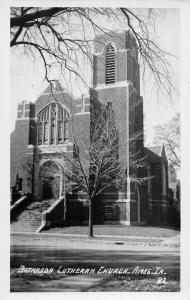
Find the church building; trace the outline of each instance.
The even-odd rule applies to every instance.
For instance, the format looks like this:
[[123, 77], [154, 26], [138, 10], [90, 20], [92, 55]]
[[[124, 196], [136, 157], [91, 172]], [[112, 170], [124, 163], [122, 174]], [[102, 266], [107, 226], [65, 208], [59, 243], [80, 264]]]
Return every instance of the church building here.
[[[43, 201], [47, 199], [58, 199], [63, 196], [67, 197], [68, 207], [68, 224], [86, 224], [88, 219], [88, 205], [84, 192], [72, 193], [72, 186], [67, 196], [68, 181], [66, 182], [64, 169], [66, 165], [65, 154], [73, 160], [75, 153], [72, 140], [71, 119], [73, 120], [74, 127], [79, 145], [79, 150], [84, 137], [90, 141], [91, 115], [93, 107], [100, 104], [106, 106], [111, 105], [115, 118], [119, 138], [118, 143], [118, 159], [122, 164], [127, 166], [128, 186], [128, 191], [125, 198], [119, 190], [107, 189], [95, 203], [95, 210], [94, 223], [99, 224], [123, 224], [127, 225], [140, 224], [151, 222], [166, 222], [169, 207], [168, 200], [168, 165], [164, 147], [144, 147], [143, 106], [143, 99], [140, 94], [140, 71], [138, 59], [138, 49], [134, 38], [128, 30], [123, 32], [112, 32], [108, 35], [97, 36], [94, 41], [93, 70], [93, 83], [88, 95], [82, 95], [78, 100], [57, 84], [52, 89], [50, 85], [38, 98], [34, 103], [25, 101], [18, 105], [17, 116], [15, 128], [11, 135], [11, 187], [19, 183], [19, 189], [26, 193], [30, 193], [35, 201]], [[146, 164], [141, 175], [147, 177], [147, 181], [141, 185], [133, 183], [130, 179], [130, 151], [134, 151], [129, 144], [130, 136], [135, 132], [142, 132], [135, 143], [135, 151], [139, 151], [145, 158]]]

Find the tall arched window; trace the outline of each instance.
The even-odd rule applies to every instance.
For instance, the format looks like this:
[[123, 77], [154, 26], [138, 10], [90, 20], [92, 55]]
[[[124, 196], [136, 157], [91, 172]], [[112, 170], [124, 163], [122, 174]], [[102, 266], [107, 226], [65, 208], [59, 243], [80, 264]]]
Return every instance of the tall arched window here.
[[66, 140], [69, 138], [68, 133], [68, 128], [69, 114], [67, 110], [63, 108], [59, 103], [53, 102], [40, 111], [37, 117], [37, 123], [38, 141], [38, 145], [47, 145], [62, 144]]
[[109, 43], [106, 47], [105, 52], [105, 82], [106, 84], [115, 83], [115, 51], [114, 47], [110, 44]]

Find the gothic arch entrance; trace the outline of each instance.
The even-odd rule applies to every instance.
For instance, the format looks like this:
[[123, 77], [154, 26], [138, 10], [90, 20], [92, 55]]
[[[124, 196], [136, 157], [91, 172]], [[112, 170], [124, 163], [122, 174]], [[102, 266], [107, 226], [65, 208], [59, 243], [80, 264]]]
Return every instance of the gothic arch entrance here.
[[61, 196], [62, 188], [62, 173], [60, 167], [53, 161], [47, 161], [40, 166], [39, 179], [39, 195], [41, 199], [57, 199]]

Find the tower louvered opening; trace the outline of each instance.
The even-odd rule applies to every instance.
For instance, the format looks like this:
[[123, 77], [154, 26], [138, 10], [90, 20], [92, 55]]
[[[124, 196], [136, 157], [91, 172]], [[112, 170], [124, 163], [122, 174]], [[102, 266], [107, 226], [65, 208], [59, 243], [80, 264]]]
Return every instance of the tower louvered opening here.
[[112, 45], [108, 45], [106, 48], [106, 58], [105, 56], [106, 64], [106, 69], [105, 80], [106, 84], [115, 83], [115, 50], [113, 46]]

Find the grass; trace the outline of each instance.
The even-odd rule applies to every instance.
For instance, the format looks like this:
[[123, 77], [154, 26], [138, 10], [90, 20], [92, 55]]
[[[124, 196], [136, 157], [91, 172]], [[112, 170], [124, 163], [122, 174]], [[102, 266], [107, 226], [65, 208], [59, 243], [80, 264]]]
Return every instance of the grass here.
[[[179, 230], [175, 229], [158, 227], [144, 226], [135, 226], [113, 225], [94, 225], [94, 235], [103, 235], [114, 236], [133, 237], [131, 236], [138, 237], [151, 237], [164, 238], [168, 238], [176, 235], [179, 234]], [[43, 232], [47, 233], [53, 233], [72, 234], [76, 234], [87, 235], [88, 233], [88, 226], [68, 226], [70, 227], [56, 228], [52, 228], [49, 230]]]

